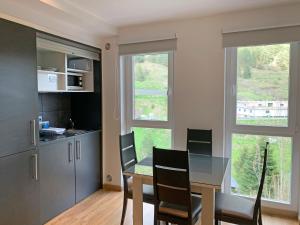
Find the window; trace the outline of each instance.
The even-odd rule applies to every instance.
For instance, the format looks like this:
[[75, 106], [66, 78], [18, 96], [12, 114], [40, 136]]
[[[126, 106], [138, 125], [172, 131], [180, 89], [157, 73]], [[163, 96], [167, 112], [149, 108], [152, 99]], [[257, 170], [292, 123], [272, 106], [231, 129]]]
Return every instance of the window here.
[[[225, 190], [234, 194], [240, 195], [252, 198], [256, 196], [260, 179], [263, 153], [263, 149], [267, 140], [270, 144], [270, 149], [268, 153], [268, 159], [266, 179], [263, 194], [263, 203], [271, 206], [289, 209], [295, 208], [297, 204], [297, 200], [292, 198], [293, 195], [297, 196], [297, 189], [298, 177], [295, 173], [296, 166], [293, 157], [296, 148], [294, 144], [296, 117], [296, 107], [297, 83], [295, 78], [298, 76], [297, 64], [299, 47], [299, 43], [276, 44], [242, 47], [232, 47], [226, 49], [226, 63], [227, 67], [226, 82], [226, 103], [225, 107], [226, 119], [225, 129], [226, 143], [226, 153], [231, 159], [231, 176], [227, 179]], [[243, 113], [239, 109], [242, 105], [246, 109]]]
[[279, 45], [256, 46], [252, 47], [241, 47], [237, 48], [237, 76], [236, 80], [237, 92], [237, 105], [243, 103], [246, 108], [244, 112], [248, 109], [252, 109], [256, 112], [253, 118], [247, 119], [238, 113], [236, 116], [237, 124], [242, 125], [267, 126], [271, 126], [288, 127], [288, 107], [284, 108], [274, 108], [271, 115], [266, 115], [270, 113], [266, 109], [274, 105], [268, 101], [272, 101], [276, 104], [280, 102], [285, 102], [288, 106], [289, 90], [289, 70], [290, 44], [281, 44]]
[[126, 91], [127, 112], [126, 119], [126, 124], [127, 130], [133, 130], [135, 133], [137, 156], [139, 160], [152, 153], [153, 146], [164, 148], [172, 148], [172, 142], [172, 94], [173, 62], [173, 52], [159, 52], [157, 53], [153, 53], [129, 55], [125, 56], [125, 66], [127, 67], [126, 82], [127, 86]]

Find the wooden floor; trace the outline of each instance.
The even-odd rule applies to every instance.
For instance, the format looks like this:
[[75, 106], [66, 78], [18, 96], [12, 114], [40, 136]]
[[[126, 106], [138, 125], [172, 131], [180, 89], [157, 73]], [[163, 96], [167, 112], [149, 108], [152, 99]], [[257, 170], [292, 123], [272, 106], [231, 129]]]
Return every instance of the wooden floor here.
[[[121, 192], [117, 192], [99, 191], [77, 205], [47, 223], [47, 225], [119, 225], [120, 223], [123, 196]], [[263, 215], [263, 225], [299, 225], [298, 221], [290, 219], [279, 218], [267, 215]], [[153, 225], [153, 206], [146, 204], [144, 206], [144, 225]], [[125, 225], [132, 225], [132, 202], [130, 199], [128, 206], [128, 212], [127, 210]], [[225, 223], [221, 224], [225, 225]]]

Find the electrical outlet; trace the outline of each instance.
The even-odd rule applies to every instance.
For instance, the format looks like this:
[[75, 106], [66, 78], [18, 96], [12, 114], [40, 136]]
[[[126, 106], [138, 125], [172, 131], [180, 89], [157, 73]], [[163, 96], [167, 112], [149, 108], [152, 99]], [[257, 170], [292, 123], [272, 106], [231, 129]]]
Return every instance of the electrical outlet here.
[[108, 174], [106, 177], [106, 181], [111, 182], [112, 180], [112, 176]]

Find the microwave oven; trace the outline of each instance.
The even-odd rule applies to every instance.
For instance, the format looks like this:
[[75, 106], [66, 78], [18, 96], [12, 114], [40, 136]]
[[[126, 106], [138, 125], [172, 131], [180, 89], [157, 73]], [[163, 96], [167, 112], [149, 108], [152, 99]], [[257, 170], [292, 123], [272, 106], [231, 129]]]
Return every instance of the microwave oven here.
[[68, 74], [67, 84], [68, 90], [82, 90], [83, 88], [83, 76], [80, 74], [75, 74], [69, 73], [71, 74]]

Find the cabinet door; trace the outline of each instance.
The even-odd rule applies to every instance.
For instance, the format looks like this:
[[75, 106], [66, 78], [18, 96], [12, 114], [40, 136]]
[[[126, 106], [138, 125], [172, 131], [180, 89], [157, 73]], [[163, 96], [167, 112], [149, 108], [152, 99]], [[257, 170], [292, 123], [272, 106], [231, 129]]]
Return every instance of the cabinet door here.
[[74, 138], [69, 139], [47, 144], [40, 146], [39, 150], [40, 154], [40, 189], [41, 211], [41, 221], [43, 224], [60, 213], [71, 207], [75, 204], [75, 178], [74, 155]]
[[37, 151], [33, 150], [25, 152], [10, 156], [0, 158], [0, 179], [1, 183], [0, 188], [0, 225], [39, 225], [39, 186], [37, 174]]
[[34, 135], [33, 120], [37, 120], [38, 110], [38, 101], [36, 55], [36, 35], [35, 30], [15, 23], [0, 19], [0, 29], [1, 33], [0, 38], [0, 135], [1, 139], [0, 144], [0, 157], [31, 149], [34, 144], [34, 138], [37, 138], [37, 134]]
[[76, 138], [75, 141], [76, 171], [76, 202], [78, 202], [85, 198], [96, 191], [100, 188], [100, 136], [99, 132], [95, 132], [83, 135]]

